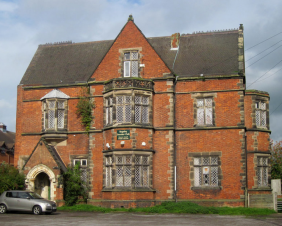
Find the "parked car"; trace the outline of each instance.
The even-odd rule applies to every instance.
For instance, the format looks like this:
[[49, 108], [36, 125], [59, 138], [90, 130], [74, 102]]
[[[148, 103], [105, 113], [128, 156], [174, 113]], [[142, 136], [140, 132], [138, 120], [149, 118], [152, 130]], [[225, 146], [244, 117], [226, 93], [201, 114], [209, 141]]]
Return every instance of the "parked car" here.
[[41, 196], [34, 192], [28, 191], [24, 191], [14, 190], [12, 191], [6, 191], [1, 194], [0, 199], [0, 214], [4, 214], [8, 211], [31, 211], [35, 214], [38, 215], [42, 213], [51, 214], [52, 212], [56, 212], [57, 208], [56, 203], [52, 201], [47, 200], [41, 197]]

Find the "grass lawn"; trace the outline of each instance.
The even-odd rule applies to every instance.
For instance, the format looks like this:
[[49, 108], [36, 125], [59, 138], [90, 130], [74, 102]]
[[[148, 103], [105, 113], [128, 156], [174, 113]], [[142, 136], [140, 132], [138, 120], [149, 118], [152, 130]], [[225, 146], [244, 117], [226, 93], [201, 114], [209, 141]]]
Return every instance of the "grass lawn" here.
[[231, 215], [249, 215], [247, 216], [254, 215], [267, 215], [277, 213], [273, 210], [267, 209], [254, 208], [234, 207], [235, 208], [227, 207], [205, 207], [200, 205], [184, 201], [186, 202], [164, 202], [160, 205], [157, 205], [153, 207], [139, 208], [128, 208], [130, 209], [120, 208], [115, 209], [93, 206], [94, 205], [81, 204], [72, 206], [68, 206], [58, 207], [58, 210], [72, 211], [95, 212], [129, 212], [152, 213], [177, 213], [200, 214], [208, 214]]

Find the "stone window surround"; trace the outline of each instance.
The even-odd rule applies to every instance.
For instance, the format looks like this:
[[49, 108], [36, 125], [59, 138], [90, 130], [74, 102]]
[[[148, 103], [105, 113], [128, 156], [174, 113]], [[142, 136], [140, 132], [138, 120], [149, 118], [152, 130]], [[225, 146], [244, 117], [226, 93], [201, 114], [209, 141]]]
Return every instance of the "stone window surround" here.
[[[271, 176], [270, 163], [270, 154], [259, 153], [255, 153], [257, 154], [254, 154], [254, 156], [253, 160], [255, 173], [254, 180], [254, 186], [251, 188], [256, 189], [261, 189], [270, 188], [270, 180]], [[258, 157], [268, 157], [268, 185], [267, 187], [263, 186], [258, 186], [258, 179], [257, 175], [258, 169], [259, 168], [258, 165]]]
[[[42, 100], [42, 131], [47, 132], [61, 131], [65, 131], [67, 130], [68, 118], [68, 103], [67, 99], [57, 98], [50, 98]], [[55, 128], [47, 128], [48, 122], [48, 109], [47, 102], [49, 102], [50, 101], [56, 101], [55, 105]], [[58, 128], [58, 101], [64, 101], [64, 124], [63, 128]], [[44, 104], [46, 107], [46, 109], [44, 109]]]
[[[123, 191], [142, 190], [146, 190], [151, 191], [152, 189], [153, 177], [152, 173], [153, 171], [152, 167], [153, 167], [153, 152], [137, 151], [131, 150], [133, 151], [115, 151], [104, 153], [103, 160], [103, 190], [114, 190], [112, 191], [119, 190]], [[126, 156], [132, 155], [131, 174], [131, 179], [132, 177], [131, 183], [131, 187], [123, 187], [115, 186], [116, 182], [116, 177], [115, 179], [116, 173], [116, 168], [115, 157], [119, 155]], [[149, 158], [149, 187], [135, 187], [135, 156], [137, 155], [144, 156], [148, 156]], [[110, 157], [111, 155], [113, 159], [112, 164], [112, 187], [106, 187], [106, 157]]]
[[[253, 95], [252, 98], [252, 106], [251, 104], [252, 111], [251, 115], [252, 119], [252, 127], [254, 128], [265, 129], [269, 129], [269, 99], [270, 98], [257, 95]], [[261, 127], [256, 125], [256, 102], [262, 102], [266, 103], [266, 126]]]
[[[216, 116], [215, 109], [215, 103], [214, 98], [217, 97], [217, 93], [195, 93], [190, 95], [193, 100], [194, 116], [194, 127], [212, 127], [216, 126], [215, 121]], [[197, 118], [197, 99], [203, 99], [206, 98], [212, 98], [212, 125], [198, 125]]]
[[120, 70], [119, 68], [118, 72], [123, 79], [124, 75], [124, 54], [127, 52], [137, 51], [139, 56], [139, 61], [138, 59], [139, 64], [138, 73], [138, 77], [141, 77], [141, 71], [144, 69], [141, 67], [140, 66], [143, 55], [141, 54], [142, 48], [143, 47], [136, 47], [134, 48], [129, 48], [119, 49], [119, 53], [120, 53], [119, 59], [120, 63], [119, 62]]
[[[148, 91], [138, 90], [114, 90], [114, 91], [104, 94], [104, 123], [105, 127], [107, 126], [128, 125], [136, 124], [137, 125], [143, 125], [147, 126], [148, 125], [152, 125], [153, 114], [152, 109], [152, 101], [153, 95], [152, 97], [152, 92]], [[131, 123], [117, 123], [116, 116], [116, 102], [115, 97], [117, 96], [121, 96], [123, 95], [127, 95], [132, 97], [131, 112]], [[149, 123], [144, 124], [140, 123], [135, 123], [135, 95], [144, 96], [148, 96], [149, 98]], [[106, 99], [110, 97], [113, 97], [113, 108], [112, 112], [113, 116], [112, 119], [113, 123], [107, 125], [106, 122]]]
[[[222, 171], [221, 166], [222, 168], [221, 156], [222, 158], [222, 152], [220, 151], [218, 152], [198, 152], [188, 153], [190, 168], [189, 178], [191, 183], [190, 189], [193, 190], [201, 190], [199, 189], [212, 190], [216, 189], [218, 190], [222, 190], [221, 182], [223, 178]], [[199, 186], [195, 187], [194, 184], [194, 157], [211, 157], [213, 156], [218, 157], [218, 186]]]

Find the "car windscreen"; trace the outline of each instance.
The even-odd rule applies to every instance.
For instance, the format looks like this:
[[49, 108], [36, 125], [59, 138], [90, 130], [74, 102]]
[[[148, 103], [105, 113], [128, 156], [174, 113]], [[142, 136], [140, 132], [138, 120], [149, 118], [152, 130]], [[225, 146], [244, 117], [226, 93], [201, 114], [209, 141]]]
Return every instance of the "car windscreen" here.
[[32, 199], [43, 199], [41, 196], [36, 193], [32, 192], [27, 193], [30, 195]]

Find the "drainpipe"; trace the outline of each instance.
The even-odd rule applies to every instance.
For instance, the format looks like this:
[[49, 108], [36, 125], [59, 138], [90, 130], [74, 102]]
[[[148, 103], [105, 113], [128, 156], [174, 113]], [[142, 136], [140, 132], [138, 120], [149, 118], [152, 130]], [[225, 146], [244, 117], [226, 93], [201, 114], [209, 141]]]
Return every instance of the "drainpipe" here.
[[[175, 79], [173, 86], [173, 103], [174, 101], [173, 108], [173, 118], [174, 122], [173, 125], [174, 129], [173, 127], [174, 151], [174, 157], [173, 155], [174, 163], [174, 199], [176, 203], [177, 201], [177, 167], [176, 162], [177, 164], [176, 158], [177, 160], [176, 145], [176, 113], [175, 115], [176, 109], [175, 110], [176, 100], [176, 93], [175, 89], [177, 81], [178, 76], [176, 74]], [[178, 47], [173, 64], [172, 69], [172, 70], [175, 76], [174, 69], [174, 67], [178, 54], [180, 47], [180, 35], [178, 36], [179, 38], [178, 43]]]
[[247, 162], [248, 164], [247, 158], [248, 154], [247, 156], [247, 141], [246, 128], [245, 130], [245, 135], [244, 133], [245, 143], [245, 162], [246, 160], [245, 165], [245, 169], [246, 173], [245, 178], [246, 182], [245, 189], [245, 207], [248, 207], [248, 166]]

